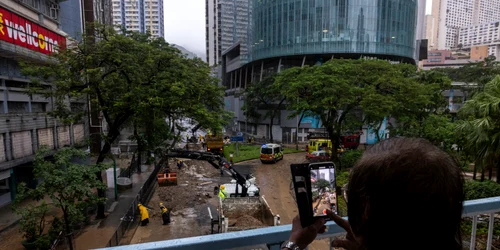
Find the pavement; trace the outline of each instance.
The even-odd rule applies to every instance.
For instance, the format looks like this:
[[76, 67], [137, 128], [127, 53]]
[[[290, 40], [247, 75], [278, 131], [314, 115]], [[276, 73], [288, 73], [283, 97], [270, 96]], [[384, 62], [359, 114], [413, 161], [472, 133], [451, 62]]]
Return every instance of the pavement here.
[[75, 241], [76, 249], [92, 249], [105, 247], [117, 229], [121, 222], [121, 219], [127, 211], [144, 183], [148, 178], [154, 169], [154, 165], [142, 165], [142, 174], [134, 173], [131, 177], [132, 183], [132, 188], [125, 191], [119, 192], [118, 200], [114, 201], [114, 189], [107, 189], [107, 194], [108, 200], [106, 206], [108, 214], [106, 218], [101, 220], [97, 220], [92, 224], [84, 228], [82, 232], [77, 236]]

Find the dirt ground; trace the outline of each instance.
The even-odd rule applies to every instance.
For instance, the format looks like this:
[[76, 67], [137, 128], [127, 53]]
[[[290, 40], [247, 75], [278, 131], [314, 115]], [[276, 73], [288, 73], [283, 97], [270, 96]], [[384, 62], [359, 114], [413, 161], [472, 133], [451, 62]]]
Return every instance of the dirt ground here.
[[[189, 160], [184, 160], [185, 166], [178, 171], [175, 160], [170, 160], [169, 165], [172, 170], [177, 172], [177, 177], [178, 185], [170, 186], [157, 187], [153, 196], [147, 206], [151, 208], [150, 212], [150, 224], [144, 227], [139, 227], [132, 238], [131, 244], [188, 237], [210, 234], [210, 218], [208, 212], [209, 207], [215, 218], [217, 214], [216, 206], [217, 208], [218, 199], [214, 192], [214, 187], [219, 185], [220, 171], [216, 169], [208, 163], [203, 161]], [[170, 225], [162, 225], [162, 221], [159, 206], [160, 201], [171, 211], [171, 221]]]
[[[150, 212], [150, 224], [145, 227], [139, 227], [132, 239], [131, 244], [179, 238], [209, 234], [210, 222], [207, 209], [209, 206], [215, 218], [218, 198], [213, 194], [213, 187], [227, 182], [232, 178], [226, 176], [220, 179], [220, 172], [206, 162], [191, 160], [186, 160], [187, 167], [178, 172], [178, 185], [158, 188], [148, 206], [154, 208]], [[251, 173], [257, 177], [257, 183], [261, 189], [261, 193], [267, 201], [273, 213], [280, 215], [282, 225], [291, 223], [293, 218], [298, 214], [291, 182], [290, 164], [304, 162], [304, 153], [286, 154], [284, 159], [275, 164], [261, 164], [259, 160], [249, 161], [235, 165], [235, 169], [243, 175]], [[166, 226], [162, 225], [159, 209], [157, 208], [160, 201], [165, 203], [167, 207], [172, 209], [172, 223]], [[329, 249], [328, 240], [315, 241], [308, 249], [312, 250]], [[235, 222], [238, 226], [245, 226], [259, 223], [252, 218], [240, 218]], [[205, 182], [213, 182], [203, 186], [198, 185]], [[173, 166], [176, 170], [175, 163], [171, 162]]]
[[[281, 225], [287, 224], [291, 224], [293, 219], [298, 213], [296, 202], [294, 198], [294, 191], [291, 187], [291, 178], [290, 164], [305, 162], [305, 153], [297, 153], [293, 154], [286, 154], [283, 160], [275, 164], [260, 164], [260, 162], [255, 160], [248, 163], [261, 165], [256, 168], [256, 176], [258, 185], [261, 189], [261, 193], [266, 199], [273, 213], [281, 215]], [[310, 250], [320, 250], [329, 249], [329, 240], [319, 240], [314, 242], [309, 247]]]

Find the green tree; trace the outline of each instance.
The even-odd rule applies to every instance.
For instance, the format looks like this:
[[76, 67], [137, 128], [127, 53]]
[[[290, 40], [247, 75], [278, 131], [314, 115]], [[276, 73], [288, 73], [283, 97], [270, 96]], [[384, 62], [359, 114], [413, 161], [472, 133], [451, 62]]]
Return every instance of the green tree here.
[[330, 187], [330, 184], [328, 180], [322, 179], [317, 179], [315, 183], [314, 184], [315, 187], [319, 190], [323, 190], [328, 187]]
[[[500, 162], [499, 158], [500, 154], [500, 75], [485, 85], [484, 90], [480, 91], [463, 105], [458, 114], [465, 120], [459, 124], [458, 129], [462, 131], [466, 136], [466, 147], [476, 155], [476, 167], [485, 165], [488, 169], [492, 169], [495, 165], [497, 169], [497, 182], [500, 182]], [[484, 167], [483, 170], [481, 180], [484, 180]]]
[[[331, 60], [322, 65], [309, 67], [287, 69], [277, 76], [276, 82], [282, 86], [283, 93], [287, 98], [288, 108], [298, 113], [306, 112], [319, 116], [323, 125], [331, 138], [334, 149], [338, 148], [340, 135], [348, 130], [355, 128], [359, 129], [363, 121], [375, 127], [379, 127], [382, 120], [392, 114], [396, 114], [404, 91], [408, 90], [408, 86], [415, 88], [419, 87], [414, 76], [416, 71], [415, 66], [404, 64], [391, 64], [387, 61], [371, 60], [340, 60]], [[332, 159], [338, 163], [337, 150], [332, 150]], [[359, 109], [364, 113], [364, 120], [360, 115]]]
[[[85, 110], [78, 112], [71, 110], [68, 101], [89, 99], [91, 115], [95, 116], [95, 109], [100, 110], [107, 126], [106, 134], [102, 135], [103, 146], [99, 143], [96, 165], [102, 163], [109, 154], [112, 145], [118, 137], [122, 129], [128, 126], [135, 126], [137, 132], [134, 137], [140, 144], [140, 151], [150, 150], [161, 142], [174, 136], [175, 120], [185, 117], [190, 117], [207, 126], [220, 127], [224, 124], [223, 97], [223, 90], [217, 86], [207, 64], [198, 59], [187, 59], [175, 48], [166, 43], [162, 38], [155, 39], [146, 34], [123, 31], [120, 35], [111, 27], [93, 25], [94, 29], [82, 41], [55, 55], [53, 64], [47, 65], [24, 64], [23, 73], [32, 77], [31, 92], [43, 94], [54, 99], [55, 106], [51, 114], [64, 122], [72, 122], [84, 116]], [[98, 217], [104, 217], [104, 205], [98, 207]], [[47, 90], [44, 82], [49, 82], [53, 87]], [[105, 192], [99, 189], [99, 197], [105, 197]], [[101, 173], [97, 173], [96, 178], [102, 181]], [[167, 117], [170, 123], [163, 123]]]
[[419, 137], [427, 139], [439, 146], [445, 142], [447, 147], [451, 146], [453, 138], [453, 125], [450, 118], [446, 113], [446, 101], [442, 94], [444, 90], [450, 89], [451, 85], [451, 80], [443, 73], [436, 71], [421, 71], [410, 75], [414, 80], [410, 84], [400, 85], [400, 89], [396, 96], [396, 102], [400, 105], [397, 105], [392, 116], [397, 122], [388, 124], [392, 134], [410, 137]]
[[489, 56], [482, 61], [476, 62], [470, 62], [463, 67], [455, 68], [445, 68], [435, 69], [435, 71], [439, 71], [444, 73], [448, 75], [453, 81], [462, 82], [466, 83], [466, 86], [472, 87], [471, 84], [478, 84], [480, 88], [484, 87], [486, 84], [495, 78], [495, 76], [500, 74], [500, 64], [494, 56]]
[[[101, 190], [105, 189], [105, 185], [100, 181], [95, 179], [95, 175], [104, 169], [102, 165], [86, 165], [82, 163], [88, 156], [85, 151], [73, 148], [62, 148], [54, 154], [53, 159], [46, 160], [49, 151], [45, 148], [41, 148], [37, 153], [34, 162], [34, 177], [43, 181], [34, 189], [29, 189], [23, 183], [19, 186], [17, 199], [19, 201], [26, 198], [31, 198], [35, 200], [42, 200], [48, 195], [52, 202], [49, 207], [56, 207], [60, 210], [64, 224], [64, 231], [70, 240], [73, 226], [84, 221], [86, 215], [86, 208], [96, 205], [105, 201], [104, 199], [98, 197], [94, 190]], [[26, 218], [24, 219], [29, 222], [31, 220]], [[41, 206], [47, 206], [44, 202]], [[32, 216], [29, 213], [24, 216]], [[36, 234], [41, 235], [38, 231]], [[72, 249], [71, 243], [69, 248]]]
[[[272, 128], [274, 121], [281, 113], [280, 113], [285, 107], [284, 103], [286, 99], [280, 90], [281, 88], [280, 83], [275, 81], [276, 75], [272, 75], [267, 77], [261, 81], [253, 84], [248, 87], [245, 92], [245, 103], [242, 107], [242, 110], [253, 120], [259, 121], [261, 119], [269, 119], [270, 141], [273, 142], [273, 137]], [[264, 114], [260, 115], [259, 110], [263, 110]]]

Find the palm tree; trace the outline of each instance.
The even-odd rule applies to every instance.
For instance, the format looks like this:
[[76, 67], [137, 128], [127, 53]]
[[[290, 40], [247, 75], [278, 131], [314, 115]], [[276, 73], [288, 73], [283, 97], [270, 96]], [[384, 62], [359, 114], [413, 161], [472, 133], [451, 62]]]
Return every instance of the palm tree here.
[[[500, 97], [500, 75], [485, 85], [484, 89], [479, 92], [466, 102], [458, 114], [466, 120], [461, 122], [458, 127], [461, 132], [467, 134], [466, 138], [467, 142], [465, 146], [471, 152], [475, 153], [476, 157], [476, 165], [486, 166], [491, 168], [496, 164], [497, 172], [497, 182], [500, 183]], [[482, 180], [484, 180], [484, 172], [485, 168], [483, 166], [482, 171]], [[491, 178], [491, 169], [490, 176]]]

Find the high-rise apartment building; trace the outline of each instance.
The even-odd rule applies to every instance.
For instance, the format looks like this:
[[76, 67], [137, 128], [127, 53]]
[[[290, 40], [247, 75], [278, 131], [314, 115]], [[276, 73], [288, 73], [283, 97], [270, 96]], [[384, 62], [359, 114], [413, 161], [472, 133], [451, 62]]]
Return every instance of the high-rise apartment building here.
[[222, 53], [231, 47], [239, 45], [241, 53], [240, 58], [243, 62], [248, 62], [250, 59], [250, 53], [249, 53], [251, 38], [251, 15], [252, 13], [250, 0], [206, 0], [206, 30], [207, 62], [211, 65], [220, 64]]
[[495, 22], [499, 20], [500, 20], [500, 1], [498, 0], [475, 0], [474, 3], [475, 3], [473, 15], [473, 25], [477, 25], [486, 23]]
[[164, 17], [163, 0], [113, 0], [112, 5], [113, 24], [117, 26], [117, 30], [123, 27], [130, 31], [134, 31], [143, 33], [150, 32], [153, 37], [164, 37]]
[[500, 1], [496, 0], [433, 0], [432, 9], [432, 23], [427, 23], [427, 32], [430, 43], [429, 49], [447, 49], [457, 47], [459, 38], [459, 31], [461, 27], [468, 27], [474, 25], [478, 25], [495, 21], [500, 19]]
[[219, 39], [218, 11], [218, 3], [217, 5], [218, 0], [206, 0], [206, 34], [206, 60], [209, 65], [214, 65], [218, 64], [219, 60], [219, 55], [218, 51], [220, 51], [219, 46], [220, 46]]

